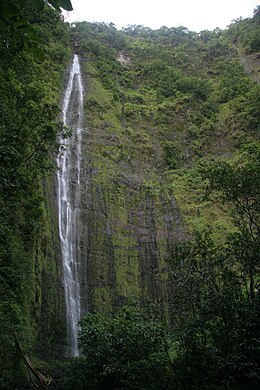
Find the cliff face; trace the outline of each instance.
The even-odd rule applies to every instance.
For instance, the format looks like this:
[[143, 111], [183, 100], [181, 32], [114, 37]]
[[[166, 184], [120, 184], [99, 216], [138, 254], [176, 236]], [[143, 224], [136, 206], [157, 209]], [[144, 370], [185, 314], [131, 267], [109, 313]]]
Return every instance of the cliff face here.
[[[76, 24], [73, 32], [74, 42], [80, 55], [85, 87], [82, 151], [80, 231], [81, 285], [83, 313], [89, 310], [109, 311], [117, 307], [128, 297], [149, 298], [166, 304], [173, 290], [167, 263], [176, 242], [184, 240], [195, 230], [212, 229], [215, 238], [220, 241], [233, 227], [223, 207], [215, 206], [204, 197], [205, 184], [201, 177], [201, 168], [213, 160], [222, 158], [237, 160], [237, 150], [255, 138], [257, 125], [252, 126], [244, 111], [255, 93], [255, 86], [245, 74], [240, 64], [236, 49], [227, 34], [218, 31], [196, 34], [182, 28], [172, 29], [164, 28], [154, 31], [145, 28], [133, 27], [120, 32], [112, 25], [84, 23]], [[244, 106], [240, 104], [242, 95], [245, 99]]]
[[[155, 31], [139, 26], [130, 27], [118, 32], [113, 25], [80, 23], [71, 29], [75, 47], [80, 56], [84, 83], [84, 128], [82, 134], [81, 184], [79, 227], [79, 246], [82, 311], [95, 310], [109, 311], [115, 309], [128, 297], [149, 298], [161, 302], [164, 309], [174, 289], [167, 266], [176, 242], [186, 239], [195, 230], [201, 231], [210, 227], [216, 240], [221, 240], [234, 228], [223, 207], [212, 204], [205, 197], [205, 185], [201, 176], [202, 169], [213, 160], [222, 159], [237, 162], [246, 144], [255, 142], [259, 135], [259, 89], [257, 73], [254, 69], [257, 57], [259, 23], [257, 14], [252, 20], [238, 21], [226, 33], [218, 30], [196, 34], [182, 27], [169, 29], [165, 27]], [[0, 388], [15, 388], [19, 381], [18, 363], [14, 330], [27, 352], [36, 350], [39, 357], [56, 357], [62, 354], [65, 342], [66, 327], [63, 283], [57, 218], [56, 169], [51, 163], [57, 156], [57, 136], [63, 129], [58, 119], [60, 114], [58, 106], [63, 83], [62, 76], [71, 56], [68, 28], [53, 9], [47, 8], [41, 12], [30, 10], [32, 18], [40, 21], [33, 26], [45, 43], [43, 60], [35, 59], [34, 54], [22, 46], [18, 35], [7, 34], [0, 44], [0, 133], [1, 137], [0, 154], [1, 161], [0, 176], [0, 267], [0, 317], [5, 319], [0, 324]], [[74, 188], [76, 178], [70, 177]]]
[[161, 167], [161, 147], [159, 143], [159, 129], [150, 123], [135, 123], [131, 126], [126, 116], [126, 101], [115, 101], [111, 92], [103, 87], [99, 80], [92, 78], [89, 72], [89, 60], [82, 63], [86, 79], [85, 102], [85, 121], [86, 127], [83, 133], [82, 195], [81, 220], [81, 246], [83, 309], [83, 313], [87, 310], [100, 310], [109, 311], [117, 307], [128, 297], [148, 298], [166, 303], [171, 286], [167, 269], [167, 259], [171, 254], [171, 249], [175, 242], [184, 238], [186, 234], [178, 204], [174, 195], [174, 189], [165, 178]]
[[[82, 271], [85, 275], [88, 293], [86, 300], [89, 309], [109, 310], [121, 303], [127, 297], [133, 296], [145, 298], [149, 297], [158, 301], [167, 299], [168, 292], [167, 257], [175, 240], [181, 240], [184, 236], [184, 230], [181, 215], [172, 188], [168, 187], [166, 182], [154, 163], [146, 152], [134, 150], [131, 135], [122, 127], [117, 129], [89, 128], [85, 130], [84, 141], [84, 166], [82, 174], [83, 180], [81, 219], [82, 240], [81, 244], [82, 254], [81, 258], [85, 264]], [[147, 145], [148, 149], [153, 148], [156, 154], [156, 145]], [[134, 160], [127, 156], [131, 152], [135, 154]], [[153, 130], [153, 138], [157, 136]]]
[[62, 261], [60, 251], [60, 245], [58, 237], [57, 203], [56, 196], [56, 184], [53, 176], [48, 176], [42, 183], [44, 203], [43, 206], [43, 229], [38, 240], [38, 246], [35, 258], [35, 271], [33, 275], [33, 283], [31, 303], [31, 318], [34, 323], [33, 326], [35, 330], [36, 344], [35, 352], [37, 356], [47, 360], [58, 358], [63, 355], [67, 345], [66, 338], [66, 320], [64, 296], [64, 290], [62, 270]]

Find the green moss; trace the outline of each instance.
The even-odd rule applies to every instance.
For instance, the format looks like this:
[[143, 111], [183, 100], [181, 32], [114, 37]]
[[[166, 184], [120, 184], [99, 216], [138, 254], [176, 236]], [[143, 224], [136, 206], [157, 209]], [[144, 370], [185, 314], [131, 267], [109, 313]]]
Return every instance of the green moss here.
[[93, 304], [96, 309], [97, 310], [103, 312], [111, 312], [112, 306], [112, 301], [110, 289], [106, 287], [96, 287], [93, 292]]
[[203, 231], [206, 227], [210, 226], [213, 232], [213, 236], [218, 240], [224, 240], [227, 233], [234, 230], [234, 226], [226, 208], [222, 207], [217, 200], [215, 202], [207, 200], [203, 194], [203, 187], [205, 192], [204, 183], [201, 177], [196, 170], [175, 170], [167, 173], [167, 181], [171, 183], [176, 199], [180, 206], [184, 220], [191, 230], [199, 231]]
[[[91, 172], [87, 177], [86, 194], [89, 220], [84, 221], [88, 235], [89, 255], [90, 307], [95, 310], [97, 304], [105, 311], [105, 301], [110, 307], [130, 295], [153, 298], [167, 302], [171, 280], [167, 267], [176, 242], [186, 240], [196, 230], [202, 231], [210, 225], [215, 241], [223, 241], [226, 235], [234, 229], [228, 210], [217, 201], [213, 202], [205, 198], [205, 185], [197, 168], [208, 163], [212, 159], [236, 159], [240, 152], [235, 151], [237, 146], [253, 137], [249, 124], [248, 108], [244, 93], [251, 88], [250, 81], [247, 86], [237, 60], [235, 51], [224, 32], [204, 34], [195, 37], [192, 33], [172, 30], [147, 31], [137, 28], [134, 34], [124, 32], [127, 44], [123, 51], [129, 61], [123, 66], [116, 60], [121, 51], [109, 37], [117, 33], [110, 27], [97, 24], [79, 23], [75, 29], [82, 52], [87, 60], [83, 67], [87, 80], [85, 112], [85, 122], [89, 128], [84, 148], [84, 157]], [[230, 71], [234, 85], [227, 80], [228, 90], [222, 88]], [[252, 92], [246, 99], [250, 100], [256, 94]]]

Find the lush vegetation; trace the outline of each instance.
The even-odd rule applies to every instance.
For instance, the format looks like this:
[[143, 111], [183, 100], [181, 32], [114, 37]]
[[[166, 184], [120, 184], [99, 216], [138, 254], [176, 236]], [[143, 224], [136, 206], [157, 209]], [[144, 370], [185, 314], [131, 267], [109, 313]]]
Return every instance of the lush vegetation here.
[[[260, 381], [259, 320], [259, 186], [259, 146], [258, 141], [259, 115], [256, 103], [259, 99], [259, 87], [255, 82], [255, 67], [250, 56], [257, 52], [255, 40], [259, 27], [257, 9], [253, 18], [234, 22], [227, 31], [204, 31], [197, 35], [183, 27], [169, 29], [165, 27], [155, 31], [139, 26], [130, 26], [122, 31], [117, 31], [114, 25], [78, 23], [74, 29], [73, 36], [78, 49], [87, 59], [85, 71], [90, 79], [86, 98], [87, 118], [94, 129], [104, 128], [113, 140], [113, 153], [108, 151], [108, 145], [97, 147], [92, 157], [99, 159], [97, 167], [109, 166], [109, 179], [114, 180], [120, 162], [138, 161], [146, 175], [143, 187], [148, 197], [155, 201], [172, 187], [186, 223], [190, 227], [189, 234], [184, 240], [175, 241], [167, 255], [167, 273], [169, 290], [166, 311], [164, 302], [151, 307], [141, 299], [139, 305], [126, 304], [118, 312], [89, 314], [82, 320], [79, 340], [82, 350], [81, 357], [54, 371], [53, 388], [62, 389], [82, 388], [101, 389], [258, 389]], [[146, 163], [141, 163], [141, 155], [145, 155]], [[100, 180], [106, 181], [104, 173]]]
[[87, 387], [90, 389], [127, 388], [132, 389], [157, 389], [161, 386], [168, 388], [171, 382], [171, 378], [167, 373], [170, 369], [170, 360], [168, 354], [169, 341], [166, 330], [152, 311], [146, 310], [141, 310], [132, 305], [127, 305], [112, 317], [100, 314], [91, 314], [84, 319], [81, 324], [82, 328], [80, 339], [80, 345], [82, 349], [82, 356], [68, 367], [66, 375], [60, 383], [58, 388], [76, 388], [83, 389]]
[[[57, 152], [56, 141], [57, 134], [62, 130], [62, 123], [58, 120], [59, 112], [60, 91], [62, 87], [64, 69], [70, 57], [69, 37], [67, 29], [57, 13], [47, 6], [40, 10], [35, 2], [27, 2], [26, 8], [23, 1], [23, 16], [33, 29], [38, 38], [38, 51], [32, 50], [24, 42], [23, 35], [19, 30], [13, 31], [12, 25], [1, 24], [0, 63], [0, 135], [1, 139], [0, 154], [0, 287], [1, 294], [0, 307], [0, 388], [14, 388], [22, 382], [21, 364], [16, 342], [17, 336], [28, 352], [34, 348], [37, 339], [45, 338], [45, 343], [49, 344], [47, 333], [51, 326], [54, 338], [62, 332], [54, 316], [58, 314], [58, 299], [55, 295], [55, 284], [59, 274], [57, 268], [55, 251], [57, 246], [53, 237], [55, 226], [51, 226], [50, 211], [47, 206], [48, 172], [52, 170], [52, 153]], [[7, 10], [8, 1], [1, 5], [1, 10]], [[45, 330], [41, 333], [41, 321], [45, 322]], [[15, 23], [12, 17], [9, 23]], [[42, 55], [39, 60], [39, 49]]]
[[[114, 25], [84, 23], [77, 23], [73, 31], [73, 36], [79, 50], [87, 60], [85, 71], [90, 78], [86, 100], [86, 118], [93, 128], [103, 128], [115, 139], [112, 152], [107, 144], [102, 152], [104, 159], [103, 165], [110, 166], [110, 179], [117, 175], [118, 167], [122, 160], [134, 171], [134, 161], [140, 161], [144, 155], [146, 160], [142, 165], [151, 191], [159, 195], [165, 187], [172, 188], [180, 207], [185, 222], [193, 229], [204, 229], [207, 224], [215, 225], [214, 233], [219, 236], [223, 235], [223, 229], [228, 232], [231, 226], [223, 215], [223, 211], [210, 206], [210, 211], [199, 195], [203, 186], [198, 173], [201, 165], [216, 159], [236, 160], [244, 145], [258, 139], [259, 131], [259, 85], [255, 82], [259, 66], [256, 54], [246, 55], [250, 39], [247, 33], [250, 27], [250, 38], [259, 34], [259, 13], [257, 8], [252, 19], [239, 20], [233, 23], [228, 30], [203, 31], [198, 34], [183, 27], [173, 28], [163, 27], [155, 31], [142, 26], [131, 26], [121, 31], [116, 30]], [[150, 177], [157, 176], [155, 180]], [[100, 154], [98, 158], [100, 166]]]
[[[106, 283], [102, 249], [107, 245], [106, 262], [118, 261], [116, 271], [108, 264], [110, 276], [120, 282], [117, 293], [122, 300], [113, 306], [107, 305], [108, 288], [104, 287], [92, 306], [97, 310], [82, 319], [80, 337], [81, 357], [65, 361], [38, 363], [42, 370], [54, 378], [49, 389], [195, 389], [258, 389], [260, 384], [259, 311], [259, 175], [260, 171], [259, 132], [259, 76], [258, 72], [259, 32], [259, 6], [253, 18], [235, 21], [226, 31], [217, 30], [194, 33], [183, 27], [154, 30], [140, 26], [129, 26], [119, 32], [113, 24], [79, 22], [69, 31], [57, 12], [60, 7], [70, 8], [70, 1], [48, 1], [57, 11], [49, 7], [40, 0], [27, 2], [12, 0], [0, 6], [0, 132], [2, 142], [0, 146], [0, 292], [0, 389], [21, 388], [25, 377], [16, 341], [17, 336], [27, 352], [42, 357], [57, 343], [61, 345], [64, 331], [59, 322], [62, 305], [57, 295], [59, 277], [57, 235], [48, 202], [53, 153], [57, 153], [56, 137], [63, 127], [58, 119], [64, 69], [72, 55], [69, 40], [71, 32], [74, 47], [84, 58], [83, 72], [87, 77], [87, 93], [85, 97], [85, 118], [97, 139], [101, 134], [101, 143], [89, 135], [89, 173], [94, 173], [91, 178], [93, 206], [104, 219], [112, 215], [115, 221], [126, 221], [131, 227], [146, 209], [145, 224], [154, 232], [162, 221], [174, 199], [173, 211], [181, 213], [181, 221], [165, 222], [170, 232], [165, 240], [152, 242], [160, 258], [157, 263], [144, 266], [140, 277], [136, 258], [141, 257], [130, 229], [111, 231], [106, 239], [98, 235], [98, 221], [93, 227], [102, 259], [95, 263], [101, 285]], [[166, 294], [153, 291], [165, 277]], [[155, 276], [159, 268], [164, 268], [163, 274], [155, 277], [145, 274], [149, 266]], [[131, 291], [135, 297], [135, 303], [122, 304]], [[149, 256], [151, 247], [143, 246], [143, 262]], [[137, 204], [143, 208], [137, 216], [130, 212], [138, 209]], [[109, 230], [102, 220], [101, 231]], [[152, 305], [148, 304], [147, 296], [153, 299]], [[128, 252], [122, 247], [126, 241]]]
[[210, 232], [197, 233], [191, 241], [177, 244], [169, 260], [170, 272], [174, 287], [167, 318], [159, 305], [150, 305], [144, 302], [139, 306], [129, 303], [112, 316], [101, 314], [89, 314], [82, 320], [79, 341], [81, 349], [81, 357], [64, 366], [61, 374], [57, 376], [52, 388], [57, 389], [108, 389], [192, 389], [258, 389], [260, 380], [259, 322], [260, 318], [259, 293], [259, 188], [253, 184], [260, 179], [260, 159], [259, 148], [254, 145], [241, 163], [235, 166], [225, 163], [214, 164], [203, 173], [208, 184], [209, 193], [217, 191], [225, 202], [229, 202], [234, 220], [238, 227], [236, 232], [229, 235], [222, 246], [214, 243]]

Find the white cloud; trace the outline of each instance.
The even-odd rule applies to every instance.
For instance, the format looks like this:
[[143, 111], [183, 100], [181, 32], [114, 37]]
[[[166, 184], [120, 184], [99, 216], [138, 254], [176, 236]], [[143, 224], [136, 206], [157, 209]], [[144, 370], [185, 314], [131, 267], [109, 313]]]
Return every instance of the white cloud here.
[[251, 16], [254, 8], [258, 5], [259, 0], [174, 0], [160, 0], [156, 1], [148, 0], [130, 0], [125, 2], [121, 0], [72, 0], [74, 9], [66, 19], [70, 22], [75, 21], [80, 21], [113, 22], [119, 28], [132, 24], [143, 25], [152, 28], [158, 28], [164, 25], [170, 27], [182, 25], [192, 30], [199, 31], [207, 29], [212, 30], [217, 27], [224, 28], [233, 20], [239, 18], [240, 16], [245, 17]]

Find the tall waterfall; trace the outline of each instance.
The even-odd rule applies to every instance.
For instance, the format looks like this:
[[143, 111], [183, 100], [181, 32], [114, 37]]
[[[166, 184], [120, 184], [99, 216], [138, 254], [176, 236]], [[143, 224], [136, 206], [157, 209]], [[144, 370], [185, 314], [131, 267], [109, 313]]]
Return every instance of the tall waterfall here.
[[59, 226], [59, 233], [63, 266], [63, 275], [65, 295], [67, 326], [67, 332], [69, 340], [69, 356], [76, 356], [78, 353], [77, 343], [78, 333], [78, 323], [80, 319], [80, 293], [79, 270], [80, 262], [79, 233], [79, 221], [81, 194], [81, 146], [82, 134], [83, 112], [83, 85], [78, 55], [74, 55], [73, 62], [70, 71], [68, 82], [66, 87], [62, 104], [63, 123], [72, 129], [72, 135], [67, 138], [60, 138], [60, 150], [57, 159], [57, 190], [58, 204]]

